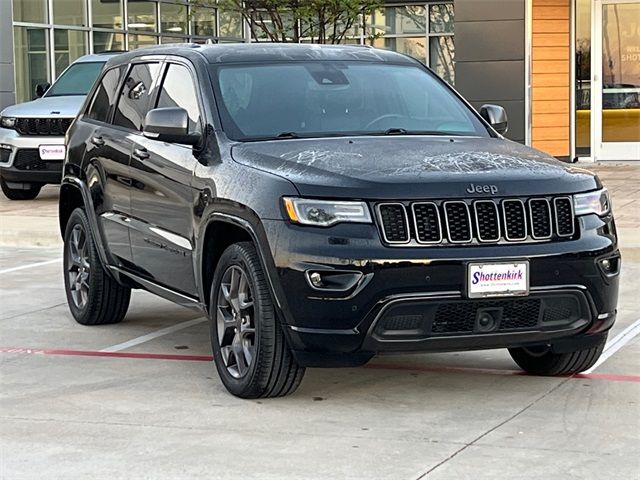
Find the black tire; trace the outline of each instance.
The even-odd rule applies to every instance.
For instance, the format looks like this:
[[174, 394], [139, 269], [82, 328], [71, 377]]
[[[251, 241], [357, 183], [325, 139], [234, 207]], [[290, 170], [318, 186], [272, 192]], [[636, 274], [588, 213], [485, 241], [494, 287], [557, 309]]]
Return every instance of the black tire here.
[[118, 323], [122, 321], [128, 309], [132, 289], [123, 286], [118, 283], [106, 272], [101, 263], [92, 236], [87, 216], [83, 209], [77, 208], [72, 212], [66, 227], [64, 239], [64, 252], [63, 256], [65, 289], [70, 310], [75, 320], [82, 325], [98, 325]]
[[255, 246], [250, 242], [242, 242], [230, 246], [223, 252], [215, 271], [211, 289], [209, 314], [211, 330], [211, 339], [214, 363], [222, 382], [229, 392], [241, 398], [279, 397], [293, 393], [301, 383], [305, 369], [298, 365], [288, 345], [273, 305], [270, 291]]
[[32, 200], [36, 198], [41, 191], [42, 185], [38, 184], [31, 184], [31, 187], [28, 189], [14, 189], [9, 187], [4, 179], [0, 177], [0, 187], [3, 193], [8, 199], [13, 200]]
[[600, 343], [594, 347], [572, 352], [558, 353], [553, 353], [549, 346], [545, 346], [526, 348], [510, 348], [509, 352], [514, 361], [525, 371], [531, 374], [543, 376], [562, 376], [575, 374], [589, 369], [595, 364], [602, 353], [606, 340], [606, 334]]

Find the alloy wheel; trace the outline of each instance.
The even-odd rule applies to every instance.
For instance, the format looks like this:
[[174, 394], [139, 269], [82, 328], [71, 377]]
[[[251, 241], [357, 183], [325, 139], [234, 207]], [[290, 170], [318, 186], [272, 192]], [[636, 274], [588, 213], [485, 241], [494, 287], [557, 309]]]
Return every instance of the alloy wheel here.
[[90, 267], [88, 244], [87, 234], [80, 224], [76, 224], [73, 228], [68, 246], [67, 273], [69, 281], [69, 287], [73, 301], [76, 307], [83, 310], [89, 301], [89, 287]]
[[254, 308], [254, 302], [248, 275], [243, 268], [237, 265], [232, 265], [225, 272], [217, 292], [217, 305], [216, 320], [218, 340], [223, 359], [228, 372], [235, 378], [242, 378], [247, 374], [255, 357], [256, 345], [256, 334]]

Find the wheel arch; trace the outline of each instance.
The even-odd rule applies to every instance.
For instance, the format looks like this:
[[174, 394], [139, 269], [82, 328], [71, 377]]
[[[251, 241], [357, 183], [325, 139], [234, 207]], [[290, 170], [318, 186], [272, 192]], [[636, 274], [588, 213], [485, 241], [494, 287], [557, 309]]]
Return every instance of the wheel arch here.
[[81, 189], [75, 184], [68, 182], [66, 182], [61, 185], [59, 197], [58, 214], [59, 212], [59, 227], [61, 236], [64, 237], [65, 232], [68, 221], [73, 211], [78, 207], [83, 208], [85, 207]]

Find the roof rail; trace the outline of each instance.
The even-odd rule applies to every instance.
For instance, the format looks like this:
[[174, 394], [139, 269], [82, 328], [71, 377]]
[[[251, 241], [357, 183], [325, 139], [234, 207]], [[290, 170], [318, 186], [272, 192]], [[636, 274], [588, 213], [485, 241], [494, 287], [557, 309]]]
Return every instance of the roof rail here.
[[118, 49], [114, 49], [112, 50], [107, 50], [95, 53], [93, 54], [98, 55], [105, 54], [122, 53], [126, 53], [129, 51], [127, 50]]

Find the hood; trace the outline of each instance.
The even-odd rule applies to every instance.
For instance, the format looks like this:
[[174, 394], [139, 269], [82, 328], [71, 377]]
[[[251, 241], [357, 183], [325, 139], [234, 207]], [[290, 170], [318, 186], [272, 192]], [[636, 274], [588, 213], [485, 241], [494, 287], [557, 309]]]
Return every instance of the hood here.
[[4, 109], [1, 113], [2, 116], [19, 117], [35, 117], [39, 118], [58, 117], [75, 117], [79, 111], [86, 97], [85, 95], [67, 95], [63, 96], [58, 96], [44, 97], [31, 101], [11, 106]]
[[390, 136], [284, 140], [235, 144], [231, 152], [235, 161], [289, 179], [303, 196], [318, 197], [384, 199], [402, 199], [449, 198], [493, 196], [521, 196], [574, 193], [599, 188], [599, 180], [590, 172], [569, 166], [541, 152], [510, 141], [493, 138], [410, 136]]

